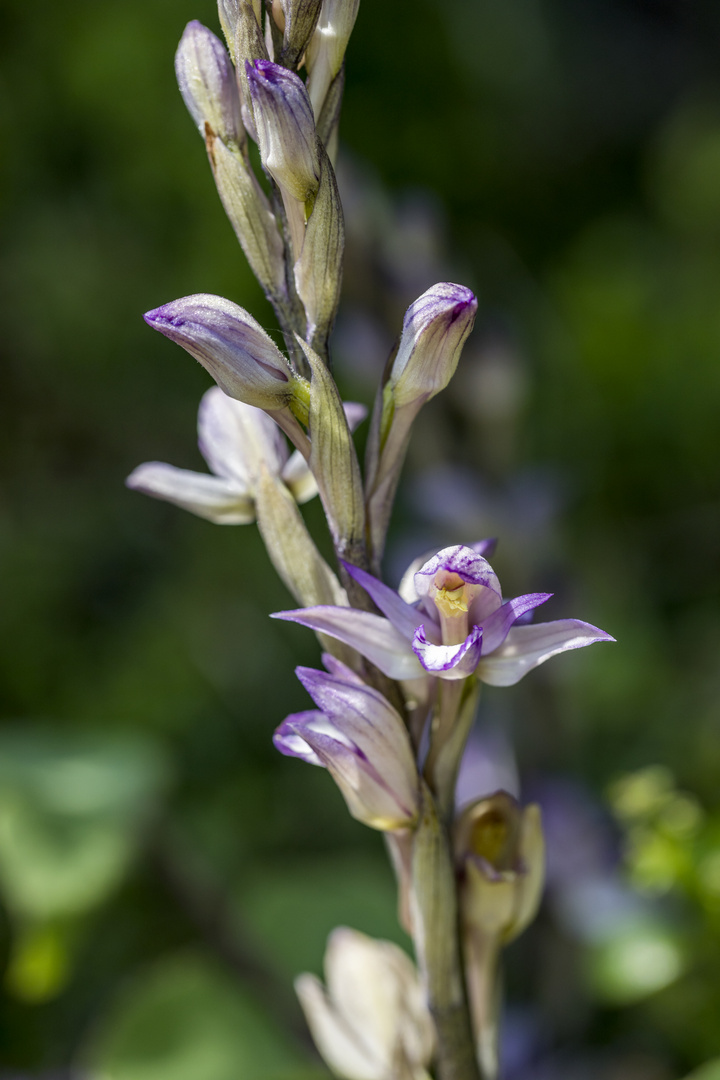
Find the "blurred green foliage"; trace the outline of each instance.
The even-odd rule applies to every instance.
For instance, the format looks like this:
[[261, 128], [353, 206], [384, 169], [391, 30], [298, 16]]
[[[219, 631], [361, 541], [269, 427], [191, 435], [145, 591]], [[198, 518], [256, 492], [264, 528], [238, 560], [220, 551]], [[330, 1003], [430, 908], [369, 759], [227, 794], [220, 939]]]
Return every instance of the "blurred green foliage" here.
[[[292, 666], [318, 661], [309, 633], [266, 619], [289, 599], [272, 575], [254, 527], [220, 529], [125, 491], [122, 478], [139, 462], [156, 458], [195, 468], [194, 415], [208, 378], [184, 353], [145, 328], [140, 313], [189, 292], [220, 292], [271, 321], [215, 196], [202, 147], [175, 88], [172, 55], [187, 19], [218, 27], [212, 0], [5, 3], [0, 12], [1, 39], [3, 392], [0, 398], [0, 697], [5, 727], [0, 732], [0, 1075], [43, 1075], [74, 1067], [111, 1080], [314, 1080], [318, 1070], [288, 984], [301, 968], [320, 969], [323, 939], [338, 922], [397, 940], [392, 880], [379, 839], [350, 820], [328, 776], [273, 754], [269, 733], [288, 711], [305, 707]], [[598, 802], [614, 776], [611, 800], [626, 840], [628, 879], [644, 905], [592, 943], [572, 936], [552, 908], [512, 952], [508, 983], [510, 1002], [533, 1013], [545, 1048], [560, 1044], [601, 1056], [612, 1078], [640, 1051], [648, 1080], [670, 1080], [717, 1056], [720, 970], [720, 610], [720, 462], [717, 415], [720, 404], [720, 17], [716, 6], [669, 0], [456, 0], [392, 4], [363, 0], [349, 58], [343, 125], [348, 214], [362, 210], [365, 239], [350, 231], [345, 326], [372, 325], [381, 344], [396, 334], [404, 306], [441, 275], [468, 283], [479, 293], [482, 315], [458, 377], [466, 390], [427, 410], [409, 462], [409, 481], [438, 460], [486, 475], [481, 497], [467, 484], [464, 524], [428, 523], [428, 505], [405, 496], [395, 523], [395, 557], [503, 528], [497, 566], [508, 592], [554, 588], [553, 612], [587, 618], [615, 634], [620, 644], [556, 662], [510, 693], [487, 692], [480, 720], [508, 726], [524, 778], [571, 776]], [[337, 362], [348, 391], [370, 400], [385, 354], [364, 349], [362, 334], [338, 331]], [[545, 528], [531, 514], [548, 475], [557, 501]], [[325, 545], [320, 509], [311, 504], [307, 518]], [[529, 477], [517, 512], [515, 478]], [[360, 207], [351, 179], [370, 193]], [[711, 1080], [717, 1063], [692, 1076]]]

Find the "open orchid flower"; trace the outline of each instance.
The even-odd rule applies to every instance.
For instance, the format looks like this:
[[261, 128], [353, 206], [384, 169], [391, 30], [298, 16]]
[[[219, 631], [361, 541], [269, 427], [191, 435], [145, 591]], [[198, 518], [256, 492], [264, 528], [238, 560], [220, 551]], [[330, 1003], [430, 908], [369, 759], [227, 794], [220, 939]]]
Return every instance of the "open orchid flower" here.
[[330, 673], [302, 667], [295, 669], [298, 676], [319, 709], [289, 715], [276, 731], [273, 740], [277, 749], [287, 756], [296, 756], [309, 763], [326, 767], [337, 783], [353, 817], [372, 827], [383, 831], [411, 827], [417, 819], [419, 807], [419, 778], [407, 730], [400, 716], [379, 692], [365, 685], [358, 676], [338, 660], [325, 657]]
[[[274, 421], [262, 410], [228, 397], [219, 387], [212, 387], [203, 395], [198, 414], [198, 440], [200, 449], [212, 472], [208, 474], [182, 469], [161, 462], [147, 462], [136, 468], [126, 481], [128, 487], [170, 502], [218, 524], [246, 524], [256, 520], [254, 492], [261, 469], [266, 469], [283, 480], [298, 503], [304, 503], [317, 494], [317, 484], [303, 456], [297, 451], [290, 453], [284, 435]], [[348, 403], [346, 410], [351, 429], [358, 424], [365, 414], [363, 406]]]
[[293, 621], [334, 637], [356, 649], [390, 678], [404, 680], [433, 676], [445, 679], [464, 679], [474, 674], [483, 682], [500, 687], [517, 683], [525, 674], [554, 655], [600, 641], [614, 641], [610, 635], [586, 622], [570, 619], [527, 625], [520, 620], [549, 599], [552, 594], [534, 593], [503, 601], [499, 580], [485, 556], [492, 543], [486, 540], [471, 547], [459, 545], [442, 549], [406, 578], [401, 589], [403, 596], [360, 568], [346, 564], [347, 572], [362, 585], [383, 615], [350, 609], [324, 606], [277, 613], [274, 617]]

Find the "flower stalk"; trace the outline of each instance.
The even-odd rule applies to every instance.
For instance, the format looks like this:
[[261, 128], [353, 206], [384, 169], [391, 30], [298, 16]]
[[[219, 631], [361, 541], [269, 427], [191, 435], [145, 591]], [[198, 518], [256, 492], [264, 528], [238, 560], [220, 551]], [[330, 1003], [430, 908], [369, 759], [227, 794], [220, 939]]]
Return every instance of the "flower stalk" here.
[[[320, 639], [325, 669], [296, 669], [316, 708], [290, 714], [276, 729], [273, 743], [282, 754], [326, 769], [355, 820], [383, 833], [398, 882], [400, 921], [412, 936], [419, 972], [398, 948], [343, 928], [332, 934], [326, 956], [326, 988], [313, 976], [300, 976], [296, 988], [319, 1049], [336, 1075], [351, 1080], [432, 1080], [493, 1080], [497, 1078], [498, 974], [501, 949], [531, 921], [539, 905], [543, 876], [543, 843], [539, 812], [498, 791], [456, 810], [456, 779], [478, 704], [480, 683], [509, 687], [555, 655], [613, 638], [582, 620], [528, 621], [551, 594], [529, 593], [506, 600], [490, 561], [495, 541], [445, 547], [412, 563], [397, 592], [382, 580], [381, 565], [395, 495], [413, 426], [424, 404], [449, 384], [474, 321], [478, 302], [469, 288], [450, 282], [435, 283], [410, 305], [376, 394], [363, 473], [352, 436], [364, 410], [343, 402], [330, 367], [330, 337], [340, 298], [345, 223], [334, 167], [348, 41], [359, 10], [356, 0], [219, 0], [219, 14], [229, 53], [216, 36], [196, 21], [188, 24], [175, 64], [182, 95], [207, 148], [217, 191], [250, 266], [271, 303], [288, 355], [243, 306], [204, 293], [167, 303], [145, 315], [148, 324], [195, 357], [217, 384], [204, 394], [199, 416], [199, 443], [211, 473], [199, 473], [154, 461], [138, 466], [127, 486], [175, 504], [217, 525], [257, 523], [271, 563], [299, 607], [274, 616], [312, 629]], [[298, 506], [319, 493], [337, 561], [336, 569], [323, 559]], [[248, 140], [257, 144], [263, 174], [254, 171]]]

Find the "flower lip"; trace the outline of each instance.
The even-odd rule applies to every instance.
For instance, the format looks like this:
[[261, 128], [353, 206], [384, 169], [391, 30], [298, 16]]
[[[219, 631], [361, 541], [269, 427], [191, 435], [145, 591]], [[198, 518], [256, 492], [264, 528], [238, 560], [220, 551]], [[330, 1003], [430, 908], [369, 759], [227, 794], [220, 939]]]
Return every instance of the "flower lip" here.
[[486, 587], [501, 597], [501, 590], [497, 576], [486, 559], [471, 548], [460, 544], [443, 549], [429, 559], [414, 575], [415, 588], [420, 597], [427, 596], [434, 585], [440, 588], [456, 588], [463, 584], [467, 584]]

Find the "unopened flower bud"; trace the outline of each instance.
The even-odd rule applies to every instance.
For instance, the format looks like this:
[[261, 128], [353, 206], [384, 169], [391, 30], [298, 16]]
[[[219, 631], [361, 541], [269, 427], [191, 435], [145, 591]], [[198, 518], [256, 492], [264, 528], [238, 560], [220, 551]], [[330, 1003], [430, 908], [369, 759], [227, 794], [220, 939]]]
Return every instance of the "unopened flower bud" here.
[[270, 61], [258, 60], [245, 64], [250, 87], [262, 163], [285, 193], [304, 205], [313, 203], [320, 182], [320, 167], [312, 108], [303, 82], [297, 75]]
[[367, 686], [351, 672], [344, 678], [307, 668], [298, 668], [296, 673], [319, 709], [290, 715], [275, 732], [274, 743], [280, 752], [327, 768], [337, 784], [353, 817], [371, 827], [380, 830], [393, 830], [411, 827], [416, 821], [419, 810], [419, 781], [414, 755], [406, 727], [398, 713], [379, 692]]
[[302, 57], [315, 30], [320, 12], [322, 0], [278, 0], [283, 18], [283, 47], [280, 59], [283, 65], [294, 70]]
[[334, 1074], [354, 1080], [389, 1080], [398, 1077], [409, 1080], [426, 1080], [435, 1040], [433, 1024], [426, 1004], [424, 988], [412, 962], [398, 946], [386, 941], [378, 941], [345, 927], [334, 930], [330, 937], [324, 963], [327, 990], [315, 976], [306, 973], [296, 980], [295, 988], [317, 1047]]
[[359, 6], [359, 0], [324, 0], [317, 27], [307, 49], [306, 58], [309, 72], [308, 87], [316, 117], [319, 117], [329, 86], [338, 74], [342, 66], [347, 45], [354, 26]]
[[511, 795], [501, 791], [467, 807], [456, 821], [455, 838], [456, 857], [465, 877], [462, 892], [462, 913], [464, 926], [471, 933], [506, 944], [521, 933], [532, 920], [539, 906], [544, 878], [544, 843], [539, 806], [531, 804], [523, 809]]
[[455, 372], [463, 345], [472, 328], [477, 308], [477, 300], [470, 289], [450, 283], [439, 283], [428, 290], [406, 310], [400, 344], [390, 372], [389, 383], [395, 408], [418, 400], [427, 401], [447, 385]]
[[171, 302], [147, 313], [144, 317], [148, 324], [182, 346], [202, 364], [228, 396], [271, 412], [277, 412], [295, 405], [295, 398], [303, 393], [303, 381], [293, 371], [271, 338], [245, 310], [226, 299], [208, 294], [198, 294]]
[[189, 22], [180, 41], [175, 59], [175, 68], [180, 90], [186, 105], [201, 133], [205, 138], [207, 127], [226, 144], [232, 146], [241, 146], [245, 137], [241, 116], [240, 101], [234, 70], [227, 52], [218, 38], [197, 20]]
[[428, 290], [407, 309], [403, 324], [403, 332], [384, 387], [376, 402], [367, 453], [367, 502], [373, 558], [378, 562], [382, 554], [392, 503], [415, 417], [426, 402], [446, 386], [455, 372], [463, 344], [472, 328], [478, 302], [470, 289], [451, 283], [439, 283]]

